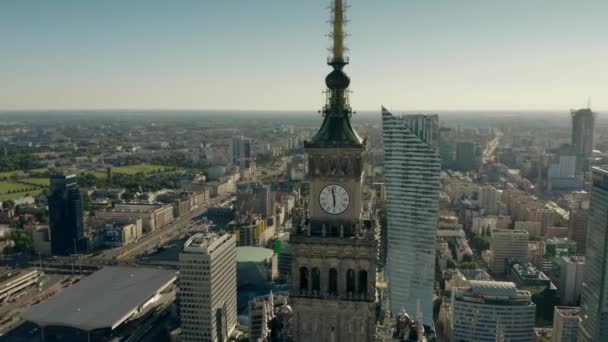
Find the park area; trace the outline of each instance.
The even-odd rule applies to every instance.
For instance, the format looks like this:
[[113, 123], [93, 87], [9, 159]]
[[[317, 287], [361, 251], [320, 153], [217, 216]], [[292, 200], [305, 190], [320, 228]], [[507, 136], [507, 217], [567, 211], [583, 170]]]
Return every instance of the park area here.
[[27, 195], [38, 195], [42, 190], [38, 187], [33, 185], [11, 182], [4, 181], [0, 181], [0, 200], [11, 200], [23, 197]]
[[161, 165], [145, 164], [139, 164], [141, 165], [121, 166], [112, 168], [113, 173], [127, 174], [134, 175], [132, 174], [142, 173], [145, 175], [150, 174], [171, 171], [175, 169], [174, 167], [165, 166]]

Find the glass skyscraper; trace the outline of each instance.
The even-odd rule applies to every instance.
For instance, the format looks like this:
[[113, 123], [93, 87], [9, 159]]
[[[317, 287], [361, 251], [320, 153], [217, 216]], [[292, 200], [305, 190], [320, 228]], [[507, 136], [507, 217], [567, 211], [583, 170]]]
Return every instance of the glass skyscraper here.
[[83, 199], [82, 194], [77, 185], [76, 179], [76, 175], [54, 174], [50, 176], [50, 186], [51, 194], [48, 199], [49, 213], [49, 219], [51, 242], [51, 252], [55, 255], [68, 255], [83, 251], [86, 247], [84, 236], [83, 207]]
[[412, 313], [420, 307], [422, 311], [424, 323], [429, 325], [432, 321], [432, 295], [434, 283], [435, 246], [441, 160], [438, 151], [439, 132], [437, 115], [406, 115], [402, 117], [396, 117], [383, 108], [382, 116], [384, 151], [384, 164], [387, 204], [387, 260], [385, 270], [392, 312], [399, 312], [402, 308]]
[[578, 341], [608, 341], [608, 220], [608, 167], [593, 167], [592, 172], [592, 188], [590, 208], [588, 217], [585, 266], [583, 274], [582, 292], [580, 310], [580, 321]]

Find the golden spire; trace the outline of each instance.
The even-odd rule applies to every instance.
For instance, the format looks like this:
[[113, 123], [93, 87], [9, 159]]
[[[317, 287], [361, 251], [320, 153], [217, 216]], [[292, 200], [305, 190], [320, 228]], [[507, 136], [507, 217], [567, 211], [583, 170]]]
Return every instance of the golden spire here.
[[334, 0], [333, 17], [333, 30], [332, 34], [333, 42], [333, 61], [335, 62], [344, 61], [344, 27], [345, 19], [344, 5], [343, 0]]

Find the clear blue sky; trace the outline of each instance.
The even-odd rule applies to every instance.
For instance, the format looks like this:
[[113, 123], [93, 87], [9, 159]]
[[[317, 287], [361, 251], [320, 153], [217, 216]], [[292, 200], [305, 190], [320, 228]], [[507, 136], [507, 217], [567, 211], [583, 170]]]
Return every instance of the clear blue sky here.
[[[329, 42], [326, 37], [329, 0], [90, 0], [0, 0], [0, 109], [65, 109], [96, 108], [316, 110], [323, 105], [323, 79], [329, 69], [325, 62]], [[589, 96], [595, 109], [608, 109], [608, 0], [351, 0], [348, 47], [351, 63], [347, 69], [352, 81], [352, 105], [359, 110], [377, 110], [382, 103], [390, 108], [407, 110], [488, 109], [566, 109], [584, 106]]]

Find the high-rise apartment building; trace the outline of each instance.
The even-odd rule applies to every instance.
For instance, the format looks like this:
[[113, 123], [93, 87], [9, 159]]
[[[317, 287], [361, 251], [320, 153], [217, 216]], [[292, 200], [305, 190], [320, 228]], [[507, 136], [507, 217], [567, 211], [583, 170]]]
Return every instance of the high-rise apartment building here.
[[551, 342], [577, 342], [577, 331], [580, 311], [578, 307], [555, 306], [554, 311]]
[[83, 204], [83, 199], [82, 194], [77, 185], [77, 180], [75, 174], [68, 175], [64, 174], [52, 174], [50, 177], [50, 189], [51, 193], [48, 199], [49, 213], [49, 220], [51, 244], [51, 252], [55, 255], [70, 255], [86, 249], [86, 241], [84, 237]]
[[328, 61], [333, 70], [326, 76], [327, 102], [323, 110], [324, 118], [321, 127], [311, 140], [303, 144], [308, 157], [309, 202], [307, 212], [294, 222], [294, 229], [290, 236], [289, 246], [292, 256], [292, 296], [294, 327], [293, 333], [295, 341], [316, 341], [320, 342], [341, 341], [357, 342], [372, 341], [375, 330], [377, 300], [376, 287], [376, 269], [378, 262], [378, 248], [374, 233], [377, 225], [371, 220], [365, 220], [363, 216], [363, 190], [364, 168], [363, 155], [367, 142], [360, 138], [351, 125], [350, 118], [352, 114], [348, 99], [350, 79], [343, 70], [349, 61], [344, 54], [344, 24], [345, 20], [343, 0], [334, 0], [331, 22], [333, 26], [333, 55]]
[[583, 277], [581, 301], [581, 319], [578, 339], [582, 342], [593, 341], [608, 341], [608, 220], [608, 167], [593, 167], [592, 172], [592, 187], [590, 207], [587, 228], [587, 237], [584, 273]]
[[413, 311], [419, 304], [424, 316], [424, 323], [429, 324], [432, 319], [432, 294], [434, 283], [435, 255], [435, 246], [441, 161], [438, 151], [438, 115], [408, 115], [401, 117], [396, 117], [383, 108], [382, 118], [385, 155], [384, 165], [387, 202], [387, 259], [385, 271], [389, 287], [391, 310], [398, 313], [402, 308]]
[[595, 114], [588, 107], [583, 109], [575, 110], [571, 111], [572, 121], [572, 144], [576, 157], [577, 171], [588, 171], [589, 167], [589, 159], [592, 155], [594, 147]]
[[518, 290], [513, 282], [480, 281], [470, 281], [470, 286], [452, 290], [452, 328], [454, 341], [496, 342], [494, 341], [527, 342], [532, 341], [534, 327], [536, 306], [532, 301], [530, 292]]
[[227, 234], [222, 235], [199, 233], [188, 239], [179, 257], [179, 297], [181, 328], [181, 341], [187, 342], [191, 341], [222, 342], [227, 341], [237, 323], [236, 317], [237, 313], [236, 290], [237, 286], [236, 271], [236, 241], [233, 235]]
[[585, 263], [585, 258], [581, 256], [562, 256], [559, 260], [559, 285], [558, 287], [560, 295], [560, 301], [562, 305], [577, 305], [579, 301], [581, 294]]
[[528, 247], [529, 233], [523, 230], [495, 229], [492, 233], [490, 248], [491, 254], [491, 259], [489, 267], [492, 272], [496, 274], [504, 274], [510, 272], [507, 268], [509, 264], [518, 263], [526, 266], [528, 262]]

